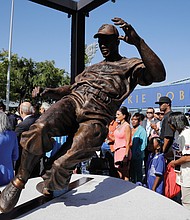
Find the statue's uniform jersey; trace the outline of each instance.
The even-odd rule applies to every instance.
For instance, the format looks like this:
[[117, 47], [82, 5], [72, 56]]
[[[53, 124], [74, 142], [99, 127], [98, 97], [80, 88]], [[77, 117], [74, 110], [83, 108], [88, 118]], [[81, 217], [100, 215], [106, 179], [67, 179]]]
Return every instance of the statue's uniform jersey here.
[[72, 87], [72, 91], [69, 96], [74, 100], [77, 106], [76, 111], [78, 121], [84, 121], [90, 119], [98, 119], [104, 121], [106, 124], [111, 122], [116, 112], [122, 103], [129, 95], [131, 93], [138, 83], [142, 85], [147, 85], [143, 80], [143, 71], [146, 69], [141, 59], [135, 58], [127, 59], [129, 58], [122, 58], [121, 60], [113, 62], [109, 62], [103, 61], [99, 63], [86, 68], [84, 71], [75, 78], [75, 82]]

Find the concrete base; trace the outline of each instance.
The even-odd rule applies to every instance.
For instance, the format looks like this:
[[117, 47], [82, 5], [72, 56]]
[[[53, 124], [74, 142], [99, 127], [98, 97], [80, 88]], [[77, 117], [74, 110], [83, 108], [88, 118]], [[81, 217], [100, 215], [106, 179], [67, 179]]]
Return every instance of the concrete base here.
[[[85, 176], [94, 178], [88, 182], [45, 204], [16, 219], [23, 219], [32, 220], [43, 219], [50, 220], [55, 219], [76, 220], [84, 220], [88, 219], [93, 220], [111, 220], [115, 219], [140, 220], [170, 220], [168, 219], [177, 220], [190, 220], [190, 211], [185, 209], [185, 208], [169, 199], [141, 186], [137, 186], [129, 182], [107, 176], [95, 175], [87, 175], [73, 174], [72, 177], [71, 182]], [[36, 184], [41, 181], [41, 178], [33, 178], [35, 179], [30, 179], [21, 195], [18, 205], [30, 200], [41, 195], [35, 189]], [[2, 186], [0, 190], [2, 190]]]

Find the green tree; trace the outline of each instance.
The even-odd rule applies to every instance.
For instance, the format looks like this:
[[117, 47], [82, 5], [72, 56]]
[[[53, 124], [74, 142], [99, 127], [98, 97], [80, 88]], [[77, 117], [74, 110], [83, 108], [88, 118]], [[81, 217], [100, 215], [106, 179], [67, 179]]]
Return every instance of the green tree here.
[[[68, 74], [65, 70], [61, 69], [55, 67], [55, 61], [36, 62], [31, 59], [23, 58], [19, 58], [17, 54], [13, 54], [11, 57], [11, 68], [10, 75], [11, 73], [10, 82], [10, 101], [19, 101], [29, 99], [31, 99], [31, 94], [32, 90], [35, 86], [46, 87], [58, 87], [70, 83], [70, 78]], [[0, 53], [0, 86], [1, 84], [0, 97], [1, 99], [5, 99], [6, 95], [7, 74], [8, 62], [8, 52], [3, 49]]]
[[5, 97], [6, 93], [6, 80], [5, 75], [6, 77], [6, 72], [8, 65], [8, 60], [6, 61], [5, 57], [7, 57], [7, 55], [5, 51], [1, 51], [3, 52], [0, 52], [0, 89], [1, 87], [0, 92], [0, 98], [3, 99]]
[[18, 59], [13, 65], [12, 63], [11, 88], [11, 96], [10, 100], [18, 100], [18, 96], [19, 97], [19, 101], [26, 99], [30, 99], [32, 88], [33, 90], [33, 79], [36, 73], [35, 68], [35, 63], [32, 59], [20, 58], [22, 59]]
[[[1, 99], [5, 99], [6, 95], [7, 79], [8, 60], [8, 51], [2, 50], [4, 51], [0, 51], [0, 86], [1, 84], [0, 97]], [[11, 58], [11, 82], [10, 80], [11, 87], [14, 82], [14, 78], [16, 77], [12, 77], [12, 76], [14, 72], [15, 66], [17, 66], [18, 60], [19, 59], [17, 55], [18, 54], [13, 54]], [[14, 96], [12, 90], [10, 92], [10, 100], [12, 97], [15, 102], [15, 99], [13, 97]]]
[[56, 68], [54, 67], [55, 63], [54, 61], [44, 61], [46, 62], [42, 62], [36, 63], [36, 69], [35, 67], [36, 72], [35, 76], [33, 78], [33, 88], [34, 86], [47, 87], [51, 87], [53, 88], [64, 85], [65, 84], [69, 84], [70, 80], [68, 76], [63, 69]]

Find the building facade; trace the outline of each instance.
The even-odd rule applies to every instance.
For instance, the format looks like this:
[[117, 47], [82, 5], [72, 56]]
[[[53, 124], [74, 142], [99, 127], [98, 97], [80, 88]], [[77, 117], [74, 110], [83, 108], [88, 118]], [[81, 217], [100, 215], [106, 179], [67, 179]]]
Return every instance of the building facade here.
[[148, 107], [152, 107], [156, 108], [160, 107], [154, 102], [158, 101], [161, 96], [168, 96], [172, 101], [172, 108], [174, 111], [178, 111], [187, 112], [190, 107], [190, 82], [186, 82], [186, 83], [175, 83], [164, 86], [154, 87], [143, 87], [143, 89], [135, 89], [128, 98], [124, 101], [122, 105], [126, 106], [129, 110], [129, 111], [134, 112], [138, 111], [139, 112], [145, 112]]

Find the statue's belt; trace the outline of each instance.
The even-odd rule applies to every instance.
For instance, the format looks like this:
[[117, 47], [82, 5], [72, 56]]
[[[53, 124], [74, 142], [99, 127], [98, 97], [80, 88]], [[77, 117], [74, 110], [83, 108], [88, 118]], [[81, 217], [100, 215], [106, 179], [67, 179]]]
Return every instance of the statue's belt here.
[[92, 87], [83, 86], [83, 90], [85, 93], [89, 93], [93, 94], [102, 101], [107, 104], [111, 102], [111, 98], [105, 93], [100, 90], [101, 89], [96, 89]]

